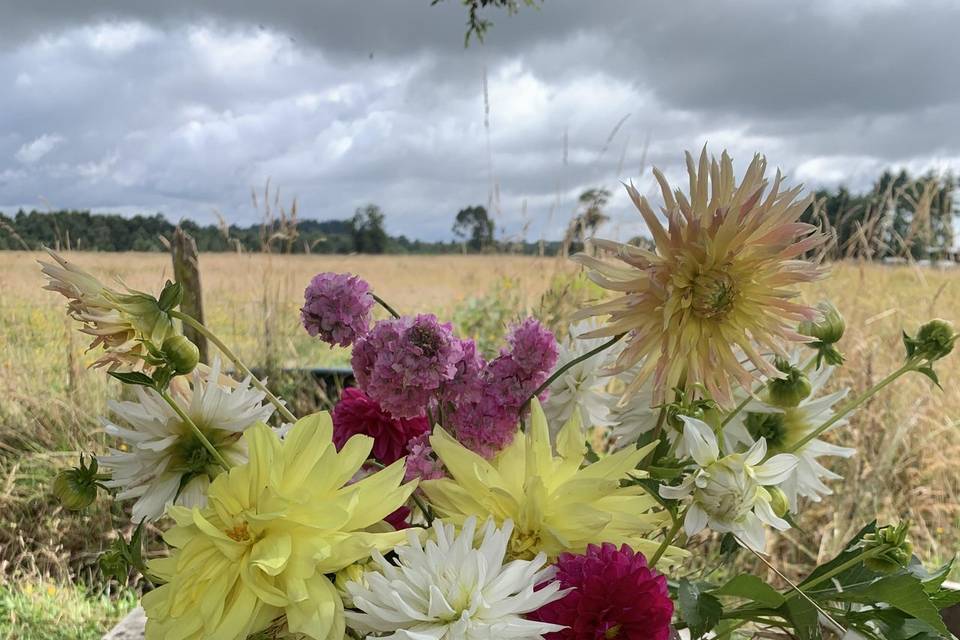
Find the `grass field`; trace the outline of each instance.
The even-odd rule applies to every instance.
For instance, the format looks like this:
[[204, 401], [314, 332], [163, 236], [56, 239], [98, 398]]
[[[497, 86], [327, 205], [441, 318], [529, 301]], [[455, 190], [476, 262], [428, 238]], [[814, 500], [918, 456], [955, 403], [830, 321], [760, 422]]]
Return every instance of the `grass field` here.
[[[45, 495], [51, 475], [82, 450], [101, 449], [105, 444], [97, 421], [108, 395], [119, 391], [100, 371], [86, 370], [85, 342], [63, 315], [63, 299], [42, 289], [36, 254], [0, 252], [0, 580], [96, 581], [90, 561], [114, 533], [115, 514], [103, 506], [81, 517], [66, 515]], [[573, 273], [573, 267], [555, 260], [502, 256], [284, 256], [216, 254], [200, 258], [208, 324], [251, 364], [292, 367], [347, 363], [347, 354], [313, 341], [299, 328], [298, 311], [303, 288], [314, 273], [326, 270], [354, 272], [369, 280], [376, 291], [403, 312], [432, 311], [443, 317], [497, 287], [515, 309], [510, 316], [538, 308], [540, 297], [559, 272]], [[933, 560], [949, 560], [960, 546], [960, 463], [960, 353], [937, 365], [945, 391], [936, 390], [920, 375], [907, 379], [866, 405], [836, 439], [859, 450], [856, 458], [833, 465], [846, 478], [839, 496], [803, 511], [799, 528], [787, 533], [797, 545], [783, 545], [779, 563], [789, 569], [831, 552], [867, 520], [911, 517], [919, 551]], [[960, 315], [960, 272], [846, 263], [835, 265], [832, 276], [803, 292], [810, 301], [830, 298], [846, 316], [848, 331], [841, 345], [848, 362], [832, 383], [861, 391], [896, 367], [901, 359], [900, 329], [911, 331], [934, 315], [954, 320]], [[157, 292], [171, 272], [167, 256], [155, 254], [72, 254], [69, 258], [108, 281], [117, 275], [133, 288]], [[474, 302], [475, 314], [492, 313]]]

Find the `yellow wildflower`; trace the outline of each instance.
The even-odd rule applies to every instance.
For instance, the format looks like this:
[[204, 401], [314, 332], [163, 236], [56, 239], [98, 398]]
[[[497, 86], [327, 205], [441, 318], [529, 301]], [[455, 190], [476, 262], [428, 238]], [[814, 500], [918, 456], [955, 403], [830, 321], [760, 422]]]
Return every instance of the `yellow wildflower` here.
[[656, 245], [655, 251], [605, 240], [594, 240], [595, 247], [611, 252], [623, 265], [615, 265], [583, 254], [573, 257], [591, 270], [589, 277], [601, 286], [623, 294], [613, 300], [581, 311], [574, 317], [610, 316], [608, 326], [582, 335], [591, 338], [629, 334], [612, 374], [626, 371], [639, 364], [639, 371], [624, 393], [624, 403], [652, 376], [655, 405], [667, 401], [666, 393], [680, 387], [692, 395], [705, 387], [713, 399], [726, 406], [733, 403], [732, 380], [749, 390], [755, 376], [783, 377], [763, 354], [772, 352], [786, 357], [785, 342], [807, 342], [811, 339], [795, 332], [797, 322], [817, 318], [816, 310], [789, 300], [797, 295], [794, 285], [816, 279], [822, 273], [815, 264], [797, 258], [826, 240], [815, 226], [797, 221], [810, 203], [810, 197], [797, 200], [801, 187], [781, 191], [782, 177], [779, 171], [767, 192], [766, 159], [756, 155], [737, 186], [730, 157], [724, 151], [719, 162], [707, 156], [705, 147], [696, 167], [692, 155], [686, 154], [690, 185], [689, 198], [679, 190], [673, 192], [660, 170], [653, 170], [662, 190], [667, 227], [661, 224], [646, 198], [631, 185], [626, 188], [649, 228]]
[[176, 549], [171, 557], [152, 561], [148, 569], [166, 583], [142, 599], [148, 618], [146, 637], [150, 640], [242, 640], [284, 615], [290, 631], [317, 640], [339, 640], [344, 637], [345, 623], [341, 596], [328, 576], [370, 555], [373, 550], [387, 551], [407, 539], [405, 532], [374, 533], [370, 529], [407, 500], [416, 483], [401, 484], [405, 468], [402, 460], [355, 483], [346, 485], [369, 456], [373, 439], [359, 434], [351, 438], [338, 453], [332, 442], [332, 421], [326, 412], [299, 420], [282, 442], [274, 431], [261, 423], [246, 431], [250, 461], [218, 476], [211, 484], [206, 509], [171, 506], [168, 511], [177, 525], [165, 533], [165, 540]]
[[649, 555], [659, 544], [644, 538], [669, 521], [669, 517], [641, 486], [621, 486], [620, 481], [638, 473], [634, 470], [655, 444], [640, 449], [628, 448], [581, 468], [586, 450], [577, 411], [557, 436], [558, 457], [553, 455], [546, 418], [538, 401], [534, 398], [527, 432], [516, 435], [512, 443], [490, 461], [469, 450], [439, 427], [430, 439], [433, 449], [450, 473], [450, 478], [424, 481], [421, 485], [429, 500], [441, 516], [460, 526], [472, 515], [482, 520], [491, 516], [499, 526], [509, 519], [514, 523], [509, 552], [515, 557], [529, 559], [542, 551], [553, 559], [563, 552], [584, 553], [588, 544], [625, 543]]

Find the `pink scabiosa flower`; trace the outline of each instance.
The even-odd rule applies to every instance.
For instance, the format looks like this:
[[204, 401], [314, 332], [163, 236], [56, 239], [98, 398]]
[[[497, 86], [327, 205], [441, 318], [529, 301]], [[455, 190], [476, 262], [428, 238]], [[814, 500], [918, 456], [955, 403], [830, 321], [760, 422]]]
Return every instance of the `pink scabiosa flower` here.
[[566, 626], [568, 628], [545, 635], [545, 640], [591, 640], [615, 638], [619, 640], [666, 640], [670, 637], [673, 606], [664, 576], [649, 568], [645, 557], [625, 544], [618, 548], [609, 542], [600, 546], [590, 544], [583, 555], [564, 553], [558, 557], [556, 578], [562, 589], [573, 588], [562, 599], [547, 604], [529, 616], [534, 620]]
[[361, 390], [356, 388], [346, 388], [343, 392], [339, 401], [333, 410], [332, 417], [334, 429], [333, 439], [338, 451], [353, 435], [362, 434], [370, 436], [374, 439], [372, 451], [372, 457], [387, 466], [406, 455], [408, 441], [429, 431], [429, 424], [424, 417], [408, 418], [395, 418], [382, 410], [380, 406]]
[[425, 415], [427, 407], [436, 400], [444, 385], [456, 377], [459, 365], [465, 356], [463, 343], [453, 335], [450, 323], [440, 323], [433, 314], [423, 314], [413, 317], [405, 316], [400, 318], [378, 321], [366, 336], [355, 344], [352, 356], [352, 365], [359, 387], [394, 417], [411, 418]]
[[691, 154], [686, 155], [691, 193], [673, 192], [661, 172], [653, 170], [661, 188], [667, 225], [664, 229], [646, 198], [631, 185], [626, 188], [650, 230], [657, 248], [653, 251], [606, 240], [595, 240], [593, 244], [623, 264], [614, 264], [583, 254], [574, 257], [590, 270], [589, 277], [600, 286], [620, 294], [616, 299], [582, 310], [573, 317], [610, 316], [607, 325], [582, 337], [595, 338], [628, 334], [627, 343], [610, 373], [620, 373], [640, 364], [637, 375], [624, 391], [624, 404], [649, 379], [653, 379], [655, 405], [665, 403], [667, 393], [680, 386], [691, 396], [705, 388], [712, 398], [724, 406], [733, 405], [732, 381], [749, 390], [755, 377], [782, 377], [763, 352], [787, 356], [787, 343], [811, 341], [794, 330], [799, 321], [817, 318], [814, 308], [790, 300], [798, 295], [795, 286], [818, 278], [822, 273], [816, 264], [802, 259], [803, 255], [826, 240], [814, 225], [798, 222], [811, 198], [797, 199], [801, 187], [783, 190], [779, 171], [770, 186], [764, 177], [767, 161], [757, 154], [737, 185], [730, 157], [724, 151], [719, 162], [703, 150], [697, 167]]
[[315, 275], [305, 290], [305, 299], [301, 314], [301, 320], [304, 327], [311, 336], [317, 337], [331, 345], [349, 346], [368, 332], [371, 319], [371, 309], [375, 302], [367, 282], [351, 274], [339, 274], [326, 272]]
[[434, 454], [429, 442], [429, 433], [425, 432], [407, 442], [407, 453], [405, 471], [405, 478], [407, 482], [416, 479], [429, 480], [444, 478], [443, 467]]
[[490, 458], [510, 443], [514, 437], [522, 408], [531, 396], [548, 377], [558, 361], [559, 349], [554, 335], [533, 318], [528, 318], [510, 329], [507, 339], [508, 345], [501, 350], [500, 355], [485, 366], [470, 391], [465, 393], [450, 415], [450, 422], [458, 440], [477, 453]]

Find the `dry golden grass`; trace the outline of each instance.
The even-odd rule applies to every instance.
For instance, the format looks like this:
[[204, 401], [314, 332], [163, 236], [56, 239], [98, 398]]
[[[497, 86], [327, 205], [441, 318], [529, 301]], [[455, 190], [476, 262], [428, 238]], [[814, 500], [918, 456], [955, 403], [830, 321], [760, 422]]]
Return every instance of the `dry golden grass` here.
[[[110, 530], [112, 521], [109, 511], [89, 513], [78, 528], [44, 494], [51, 472], [77, 451], [101, 448], [105, 444], [97, 421], [108, 395], [119, 391], [101, 372], [85, 369], [84, 341], [63, 318], [63, 299], [43, 290], [35, 254], [0, 252], [0, 572], [13, 568], [68, 577], [78, 564], [66, 560], [72, 549], [86, 548], [78, 537], [89, 536], [89, 529]], [[505, 256], [289, 256], [210, 254], [200, 257], [208, 324], [254, 366], [268, 358], [289, 367], [347, 363], [345, 351], [327, 349], [299, 329], [298, 311], [304, 286], [317, 271], [351, 271], [369, 280], [376, 291], [403, 312], [434, 312], [444, 318], [465, 298], [481, 295], [507, 276], [521, 307], [533, 308], [558, 271], [573, 271], [573, 267], [555, 260]], [[833, 551], [863, 523], [873, 518], [913, 518], [919, 550], [933, 559], [951, 558], [960, 544], [960, 508], [956, 497], [960, 488], [960, 353], [937, 365], [945, 390], [941, 392], [917, 374], [867, 404], [834, 439], [859, 450], [856, 457], [833, 466], [847, 479], [834, 485], [838, 495], [804, 511], [800, 523], [804, 528], [787, 534], [797, 543], [779, 545], [781, 563], [799, 566]], [[833, 275], [803, 292], [809, 300], [832, 299], [847, 318], [848, 331], [842, 343], [848, 363], [835, 377], [833, 386], [849, 386], [858, 393], [899, 365], [903, 353], [899, 331], [914, 331], [920, 323], [934, 316], [956, 319], [960, 310], [960, 272], [847, 263], [835, 266]], [[130, 287], [157, 292], [171, 272], [167, 256], [156, 254], [73, 254], [68, 257], [106, 280], [121, 276]]]

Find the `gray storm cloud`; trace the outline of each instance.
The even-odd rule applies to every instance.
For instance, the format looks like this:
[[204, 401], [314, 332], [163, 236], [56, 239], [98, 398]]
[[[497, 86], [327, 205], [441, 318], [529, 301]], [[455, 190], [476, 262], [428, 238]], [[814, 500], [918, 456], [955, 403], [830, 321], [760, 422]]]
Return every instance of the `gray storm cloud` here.
[[[630, 236], [642, 228], [617, 184], [628, 179], [649, 190], [651, 162], [679, 179], [684, 149], [728, 147], [741, 168], [757, 150], [792, 176], [811, 185], [844, 183], [863, 188], [884, 167], [946, 170], [960, 166], [960, 85], [949, 77], [960, 54], [960, 4], [944, 2], [795, 2], [592, 3], [552, 0], [511, 17], [497, 14], [485, 44], [463, 48], [465, 14], [459, 2], [283, 2], [0, 2], [0, 80], [5, 92], [0, 116], [0, 209], [47, 206], [152, 213], [210, 222], [216, 209], [238, 224], [255, 220], [248, 193], [269, 178], [289, 196], [298, 195], [306, 217], [343, 218], [365, 202], [376, 202], [385, 210], [390, 231], [428, 239], [446, 238], [458, 208], [495, 201], [499, 224], [510, 234], [526, 227], [528, 239], [560, 236], [580, 189], [597, 185], [614, 189], [612, 232]], [[485, 126], [484, 76], [490, 127]]]

